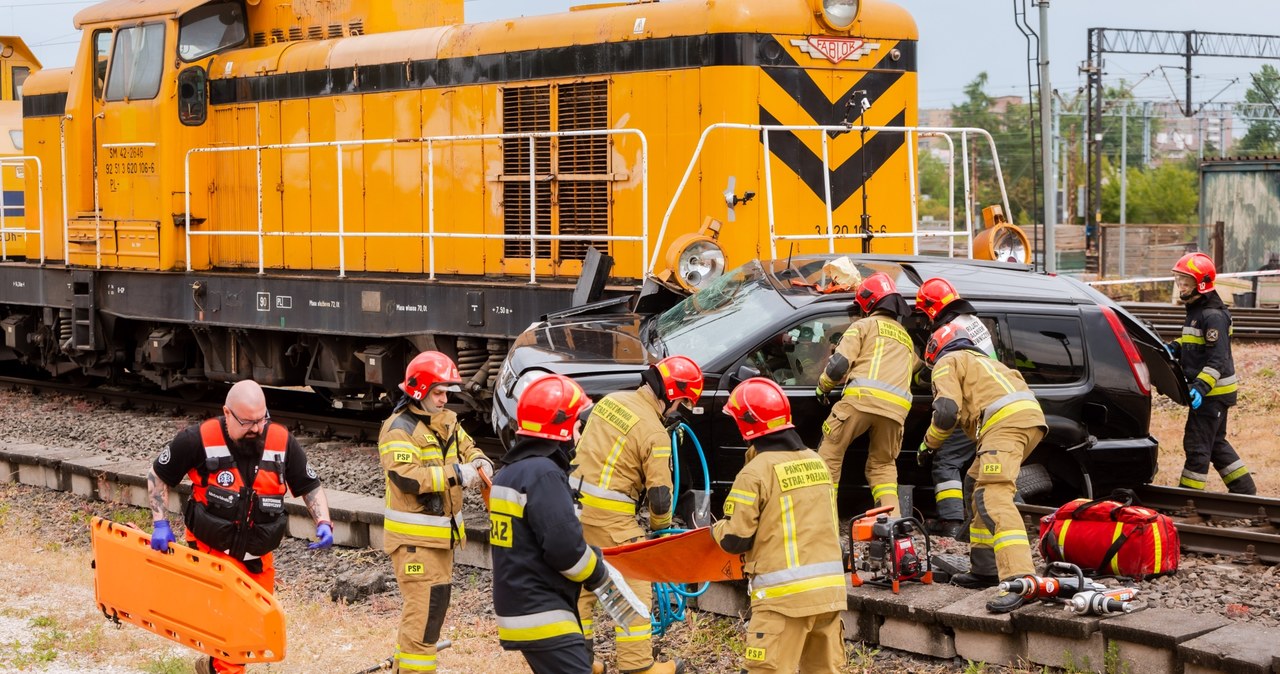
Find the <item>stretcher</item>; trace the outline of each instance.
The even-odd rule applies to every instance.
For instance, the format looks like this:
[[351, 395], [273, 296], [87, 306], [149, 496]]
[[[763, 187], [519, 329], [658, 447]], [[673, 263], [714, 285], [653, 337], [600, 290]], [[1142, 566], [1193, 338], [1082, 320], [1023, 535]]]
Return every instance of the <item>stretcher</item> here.
[[713, 581], [739, 580], [744, 578], [742, 556], [725, 552], [713, 539], [707, 526], [678, 534], [604, 549], [603, 553], [607, 561], [629, 579], [665, 583], [686, 584]]
[[95, 600], [105, 617], [120, 622], [127, 622], [218, 659], [236, 663], [263, 663], [284, 660], [286, 648], [284, 613], [275, 598], [238, 567], [180, 544], [171, 545], [171, 554], [162, 554], [150, 548], [150, 536], [134, 527], [95, 517], [91, 523], [95, 576]]

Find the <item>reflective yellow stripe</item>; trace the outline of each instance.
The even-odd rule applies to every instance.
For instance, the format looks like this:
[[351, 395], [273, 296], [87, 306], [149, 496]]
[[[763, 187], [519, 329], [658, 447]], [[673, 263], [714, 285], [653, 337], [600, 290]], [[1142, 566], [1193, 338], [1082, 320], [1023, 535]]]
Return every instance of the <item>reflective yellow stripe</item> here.
[[963, 499], [963, 493], [961, 489], [945, 489], [938, 491], [935, 495], [935, 500], [938, 502], [951, 498], [958, 499]]
[[1027, 535], [1025, 531], [1011, 531], [997, 532], [993, 540], [993, 550], [998, 551], [1007, 547], [1017, 545], [1030, 546]]
[[654, 447], [651, 453], [653, 457], [660, 458], [670, 458], [672, 451], [670, 447]]
[[413, 524], [388, 520], [384, 520], [384, 531], [418, 537], [429, 538], [434, 538], [446, 540], [451, 540], [451, 528], [431, 525]]
[[[1113, 556], [1110, 564], [1113, 575], [1119, 575], [1119, 552]], [[1113, 531], [1112, 544], [1119, 538], [1122, 533], [1123, 526], [1123, 522], [1117, 522]]]
[[931, 424], [928, 429], [927, 433], [929, 437], [942, 441], [946, 440], [950, 436], [950, 432], [941, 429]]
[[580, 625], [575, 621], [560, 621], [540, 626], [521, 628], [498, 627], [498, 635], [501, 640], [512, 641], [535, 641], [553, 638], [566, 635], [581, 635]]
[[1202, 371], [1197, 375], [1197, 379], [1203, 381], [1208, 384], [1212, 387], [1216, 382], [1216, 378]]
[[979, 434], [985, 433], [990, 427], [1015, 413], [1026, 410], [1035, 409], [1040, 409], [1038, 402], [1034, 400], [1019, 400], [1004, 406], [987, 420], [980, 429]]
[[754, 504], [757, 498], [757, 494], [743, 490], [737, 489], [732, 489], [726, 499], [738, 502], [747, 505]]
[[1207, 395], [1208, 396], [1212, 396], [1223, 395], [1236, 392], [1238, 388], [1238, 383], [1232, 383], [1221, 386], [1217, 386], [1211, 389]]
[[1162, 550], [1163, 544], [1161, 532], [1158, 523], [1151, 527], [1153, 535], [1154, 555], [1153, 573], [1157, 574], [1161, 573], [1162, 567]]
[[395, 658], [398, 663], [400, 671], [437, 671], [437, 657], [434, 655], [410, 654], [404, 653], [397, 651]]
[[515, 517], [522, 518], [524, 511], [524, 505], [516, 502], [491, 496], [490, 503], [490, 512], [495, 513], [509, 515]]
[[949, 364], [948, 364], [934, 370], [933, 372], [932, 379], [936, 379], [944, 376], [950, 374], [950, 368]]
[[1242, 466], [1222, 477], [1224, 484], [1228, 484], [1249, 473], [1248, 467]]
[[884, 351], [884, 339], [878, 336], [875, 341], [871, 365], [870, 363], [869, 376], [872, 378], [877, 378]]
[[1184, 487], [1201, 490], [1205, 489], [1206, 485], [1205, 481], [1191, 479], [1185, 476], [1181, 476], [1179, 486]]
[[1179, 339], [1177, 341], [1183, 344], [1204, 344], [1206, 343], [1204, 338], [1199, 336], [1184, 335]]
[[836, 587], [842, 588], [846, 586], [845, 576], [841, 575], [830, 575], [817, 577], [782, 585], [756, 590], [752, 595], [757, 599], [782, 597], [808, 591]]
[[413, 452], [416, 456], [418, 452], [418, 447], [410, 442], [404, 441], [389, 441], [379, 445], [380, 456], [396, 450]]
[[580, 499], [583, 505], [599, 509], [634, 515], [636, 511], [636, 505], [633, 503], [624, 503], [591, 495], [585, 492], [581, 492]]
[[877, 501], [884, 496], [891, 494], [896, 497], [898, 493], [897, 483], [885, 483], [885, 484], [872, 485], [872, 499]]
[[833, 518], [832, 519], [833, 527], [837, 540], [840, 536], [839, 529], [840, 518], [839, 520], [836, 491], [834, 487], [829, 493], [830, 500]]
[[1059, 551], [1065, 559], [1065, 543], [1068, 529], [1073, 521], [1074, 520], [1068, 519], [1062, 522], [1063, 523], [1058, 535], [1058, 545]]
[[799, 567], [798, 552], [794, 515], [793, 496], [784, 496], [781, 500], [781, 515], [784, 537], [784, 548], [788, 567]]
[[615, 625], [615, 640], [619, 642], [632, 642], [647, 641], [651, 639], [653, 629], [649, 626], [635, 626], [630, 628], [631, 631], [629, 635], [623, 627]]
[[594, 635], [594, 623], [593, 619], [582, 619], [581, 621], [582, 632], [585, 638], [592, 639]]
[[992, 360], [988, 359], [978, 359], [977, 361], [1006, 392], [1011, 393], [1015, 391], [1015, 387], [1010, 382], [1002, 373], [995, 368]]
[[594, 572], [597, 566], [598, 560], [593, 548], [587, 547], [582, 557], [569, 569], [562, 572], [565, 577], [574, 582], [583, 582]]
[[598, 485], [603, 488], [609, 488], [612, 475], [617, 461], [623, 448], [626, 443], [626, 435], [620, 435], [616, 439], [608, 455], [605, 463], [602, 469], [600, 479]]
[[858, 395], [874, 397], [909, 410], [911, 405], [910, 401], [887, 391], [865, 386], [851, 386], [844, 389], [844, 395]]

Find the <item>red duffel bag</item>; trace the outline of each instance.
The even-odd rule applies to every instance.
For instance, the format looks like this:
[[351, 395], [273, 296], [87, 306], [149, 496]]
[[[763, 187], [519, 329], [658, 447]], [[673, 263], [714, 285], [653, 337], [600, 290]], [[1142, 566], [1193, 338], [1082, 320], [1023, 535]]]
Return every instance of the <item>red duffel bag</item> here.
[[1179, 536], [1173, 522], [1168, 516], [1135, 504], [1135, 496], [1131, 490], [1118, 490], [1109, 497], [1095, 500], [1078, 499], [1041, 518], [1039, 526], [1039, 547], [1045, 562], [1063, 561], [1078, 565], [1086, 574], [1126, 576], [1138, 579], [1176, 572], [1180, 556]]

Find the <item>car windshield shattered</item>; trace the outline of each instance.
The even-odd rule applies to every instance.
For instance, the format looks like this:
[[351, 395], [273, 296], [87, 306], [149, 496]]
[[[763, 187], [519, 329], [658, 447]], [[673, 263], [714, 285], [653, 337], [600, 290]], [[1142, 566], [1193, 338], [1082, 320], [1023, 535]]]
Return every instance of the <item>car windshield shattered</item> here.
[[726, 274], [698, 292], [686, 298], [657, 317], [654, 328], [657, 337], [665, 347], [665, 353], [685, 355], [704, 365], [723, 353], [725, 348], [760, 328], [768, 317], [790, 309], [769, 281], [766, 273], [758, 261], [752, 261]]

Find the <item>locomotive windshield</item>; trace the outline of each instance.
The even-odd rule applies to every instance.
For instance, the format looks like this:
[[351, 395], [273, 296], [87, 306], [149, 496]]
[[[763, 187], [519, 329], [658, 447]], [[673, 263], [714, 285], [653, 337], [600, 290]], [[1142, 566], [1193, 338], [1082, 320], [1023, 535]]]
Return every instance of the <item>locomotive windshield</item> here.
[[211, 3], [193, 10], [184, 15], [180, 21], [178, 50], [181, 58], [185, 61], [197, 60], [228, 47], [239, 45], [244, 41], [247, 33], [245, 17], [240, 3], [236, 1]]

